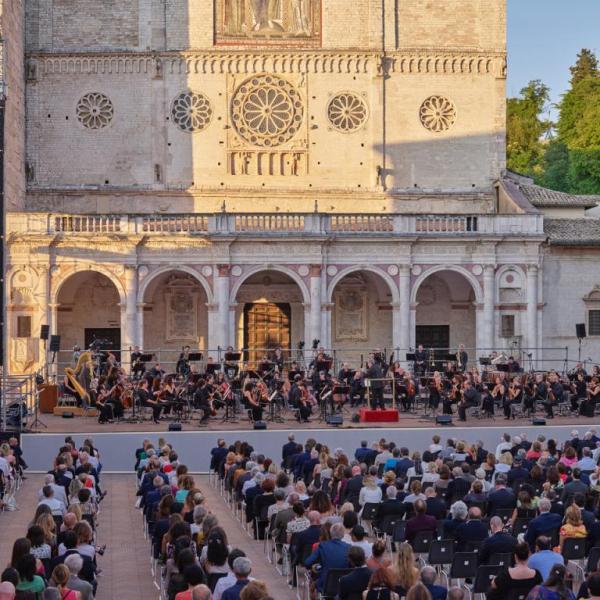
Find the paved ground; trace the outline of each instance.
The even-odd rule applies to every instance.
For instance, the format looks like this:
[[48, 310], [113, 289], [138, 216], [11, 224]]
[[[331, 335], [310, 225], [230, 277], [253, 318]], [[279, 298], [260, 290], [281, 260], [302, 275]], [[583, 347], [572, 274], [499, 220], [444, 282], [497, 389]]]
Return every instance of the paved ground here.
[[[108, 546], [105, 555], [99, 558], [99, 566], [103, 571], [99, 581], [97, 600], [112, 600], [117, 597], [129, 600], [149, 600], [158, 597], [158, 591], [152, 581], [149, 558], [149, 543], [144, 539], [140, 512], [134, 508], [135, 490], [133, 475], [105, 475], [102, 479], [103, 487], [109, 492], [102, 505], [98, 529], [98, 542]], [[199, 477], [198, 481], [207, 498], [210, 507], [226, 530], [232, 546], [242, 548], [253, 561], [255, 577], [266, 582], [273, 597], [279, 600], [292, 600], [296, 594], [289, 589], [284, 580], [265, 559], [262, 549], [262, 542], [255, 542], [248, 537], [239, 523], [235, 520], [217, 492], [208, 482], [207, 477]], [[17, 495], [19, 511], [0, 513], [0, 565], [4, 566], [9, 563], [13, 540], [25, 535], [29, 521], [33, 515], [37, 501], [37, 491], [41, 486], [43, 475], [32, 475], [23, 484]]]

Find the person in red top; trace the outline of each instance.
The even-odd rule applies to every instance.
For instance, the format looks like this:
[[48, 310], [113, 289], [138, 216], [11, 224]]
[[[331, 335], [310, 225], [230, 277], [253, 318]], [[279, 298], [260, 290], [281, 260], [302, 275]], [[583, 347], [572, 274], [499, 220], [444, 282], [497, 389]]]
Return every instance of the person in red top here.
[[437, 530], [437, 522], [434, 517], [426, 514], [427, 506], [424, 500], [419, 499], [415, 502], [414, 507], [416, 515], [407, 521], [405, 534], [407, 541], [412, 542], [418, 533], [422, 531], [435, 533]]

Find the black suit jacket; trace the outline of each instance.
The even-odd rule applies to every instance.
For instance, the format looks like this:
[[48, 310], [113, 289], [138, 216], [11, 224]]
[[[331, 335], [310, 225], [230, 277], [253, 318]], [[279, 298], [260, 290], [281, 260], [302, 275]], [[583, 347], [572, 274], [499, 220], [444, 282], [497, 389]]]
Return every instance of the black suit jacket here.
[[487, 514], [492, 516], [494, 509], [500, 509], [515, 508], [516, 504], [516, 498], [512, 490], [505, 488], [501, 488], [490, 493], [488, 497], [488, 507]]
[[64, 563], [66, 557], [72, 554], [79, 554], [83, 560], [83, 565], [79, 575], [80, 578], [94, 585], [95, 577], [95, 566], [90, 556], [82, 555], [74, 549], [71, 550], [68, 550], [63, 554], [54, 558], [51, 564], [53, 570], [57, 566]]
[[488, 537], [488, 527], [480, 520], [471, 520], [457, 528], [456, 539], [458, 546], [458, 551], [467, 551], [469, 542], [481, 542]]
[[372, 572], [368, 567], [364, 566], [353, 569], [352, 572], [339, 579], [339, 592], [338, 596], [339, 600], [347, 600], [351, 593], [362, 592], [367, 589]]
[[360, 491], [363, 486], [363, 479], [362, 475], [357, 475], [349, 479], [345, 488], [343, 496], [343, 501], [347, 502], [345, 501], [352, 502], [357, 512], [359, 509], [359, 505], [358, 503]]
[[446, 517], [447, 507], [445, 502], [441, 498], [437, 497], [433, 497], [431, 498], [427, 498], [426, 503], [427, 507], [426, 514], [434, 517], [438, 520], [442, 520]]
[[480, 547], [478, 555], [479, 564], [488, 564], [492, 555], [499, 553], [508, 553], [512, 554], [517, 543], [517, 540], [512, 535], [502, 532], [494, 534], [483, 541], [482, 545]]

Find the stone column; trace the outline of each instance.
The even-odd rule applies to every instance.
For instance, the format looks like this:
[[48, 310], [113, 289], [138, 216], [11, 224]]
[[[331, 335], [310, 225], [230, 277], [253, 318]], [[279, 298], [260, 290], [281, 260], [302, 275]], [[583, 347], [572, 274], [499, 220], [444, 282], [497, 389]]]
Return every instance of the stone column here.
[[400, 265], [399, 282], [400, 305], [399, 306], [399, 337], [394, 339], [394, 345], [401, 350], [401, 355], [407, 353], [412, 345], [411, 342], [411, 317], [410, 294], [410, 282], [411, 274], [409, 265]]
[[[332, 313], [334, 309], [334, 303], [326, 303], [322, 305], [323, 315], [322, 324], [323, 324], [321, 332], [321, 344], [324, 348], [328, 349], [332, 349], [333, 344], [332, 337]], [[308, 345], [310, 348], [311, 339]]]
[[133, 265], [125, 265], [124, 269], [125, 301], [125, 305], [121, 311], [121, 346], [127, 354], [128, 350], [138, 344], [137, 293], [138, 289], [137, 268]]
[[137, 316], [137, 337], [136, 342], [139, 347], [144, 351], [144, 325], [145, 321], [144, 316], [144, 311], [145, 303], [140, 302], [136, 304]]
[[218, 345], [224, 350], [229, 344], [229, 331], [230, 327], [229, 320], [230, 305], [229, 298], [230, 272], [230, 265], [217, 265], [217, 271], [215, 275], [215, 301], [218, 306], [218, 311], [217, 326], [218, 330], [215, 339], [218, 340]]
[[536, 353], [535, 349], [538, 343], [537, 327], [538, 315], [538, 269], [537, 265], [529, 265], [527, 271], [527, 342], [528, 352], [533, 354], [533, 357], [536, 358]]
[[321, 317], [321, 265], [310, 265], [310, 290], [309, 335], [310, 339], [306, 341], [307, 345], [311, 343], [313, 339], [319, 339], [323, 342], [322, 328]]
[[483, 329], [481, 340], [482, 345], [481, 349], [487, 348], [491, 349], [495, 349], [495, 327], [494, 320], [495, 298], [495, 267], [492, 265], [487, 265], [484, 267], [483, 278]]
[[213, 358], [217, 358], [217, 349], [221, 342], [219, 330], [219, 305], [215, 303], [208, 303], [206, 304], [208, 316], [208, 339], [206, 356], [212, 356]]

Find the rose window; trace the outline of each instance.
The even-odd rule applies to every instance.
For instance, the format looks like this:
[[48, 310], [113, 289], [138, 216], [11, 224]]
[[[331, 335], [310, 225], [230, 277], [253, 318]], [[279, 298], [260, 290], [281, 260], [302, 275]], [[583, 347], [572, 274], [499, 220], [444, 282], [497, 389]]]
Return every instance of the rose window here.
[[209, 125], [213, 112], [211, 104], [207, 97], [200, 93], [186, 91], [177, 96], [173, 102], [171, 113], [173, 122], [183, 131], [190, 133], [204, 130]]
[[420, 110], [420, 119], [423, 126], [430, 131], [437, 133], [446, 131], [452, 127], [456, 120], [456, 109], [453, 103], [447, 98], [440, 96], [431, 96], [422, 103]]
[[232, 121], [238, 133], [243, 139], [252, 144], [266, 147], [279, 145], [288, 141], [298, 132], [303, 120], [303, 105], [298, 91], [286, 80], [271, 75], [264, 75], [251, 78], [243, 83], [235, 92], [232, 102]]
[[361, 127], [366, 121], [368, 112], [366, 104], [362, 98], [356, 94], [345, 92], [336, 95], [330, 101], [328, 105], [327, 112], [328, 118], [332, 126], [339, 131], [347, 133], [355, 131]]
[[88, 93], [81, 98], [78, 103], [76, 108], [76, 112], [78, 119], [84, 127], [96, 130], [101, 129], [109, 125], [112, 120], [114, 112], [113, 104], [109, 98], [103, 94], [99, 93]]

